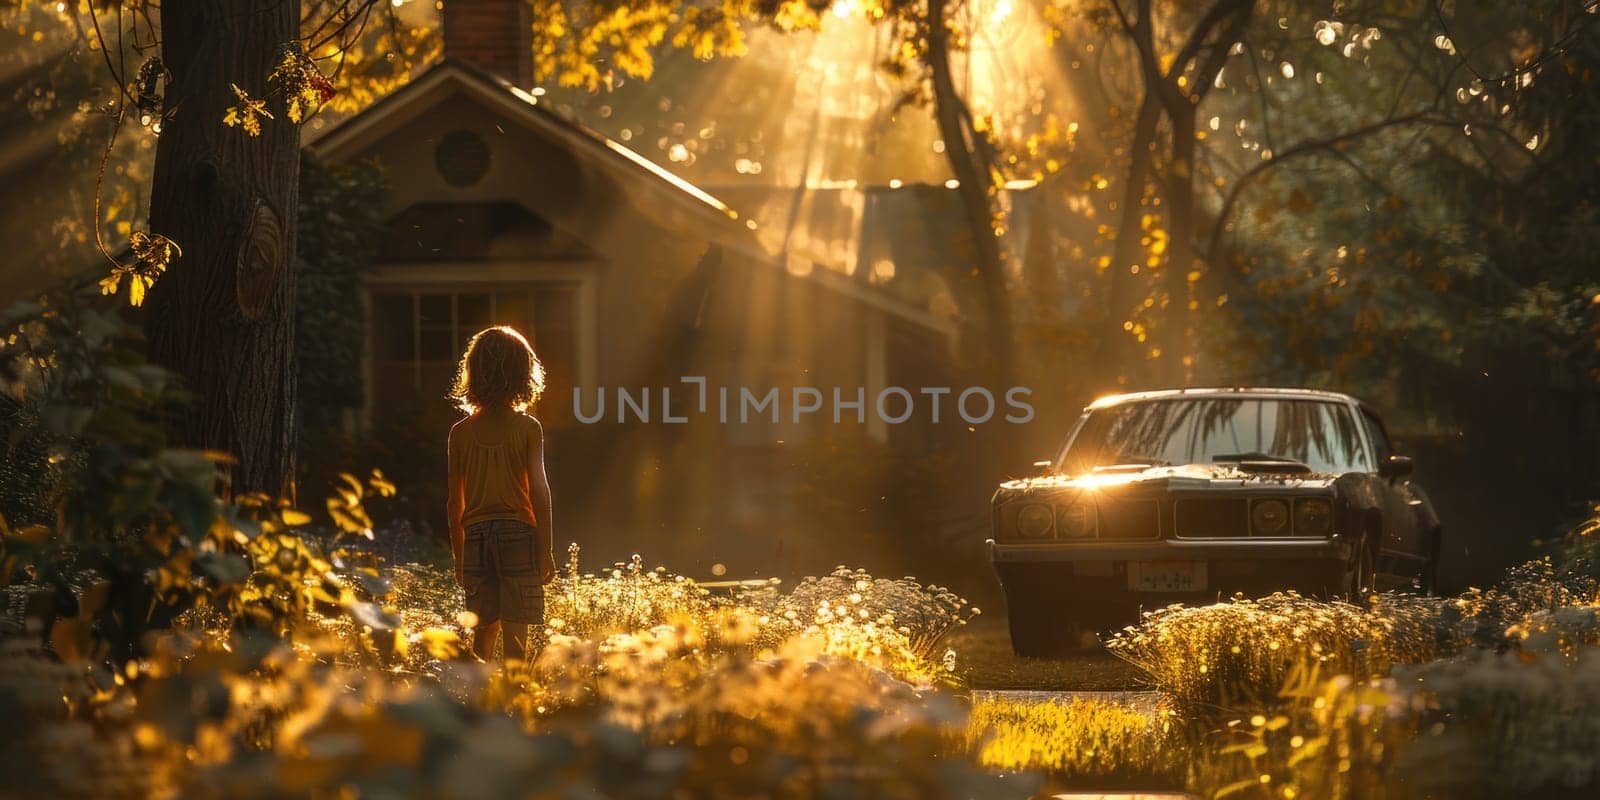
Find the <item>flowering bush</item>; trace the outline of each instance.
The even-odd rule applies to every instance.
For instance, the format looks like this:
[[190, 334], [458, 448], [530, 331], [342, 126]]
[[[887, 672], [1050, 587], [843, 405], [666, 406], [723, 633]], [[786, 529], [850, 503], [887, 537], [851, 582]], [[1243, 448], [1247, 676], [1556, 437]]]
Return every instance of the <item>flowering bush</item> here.
[[[1500, 585], [1447, 600], [1382, 596], [1368, 609], [1287, 598], [1157, 613], [1119, 638], [1121, 654], [1136, 653], [1159, 671], [1152, 672], [1159, 685], [1193, 701], [1244, 697], [1248, 716], [1230, 718], [1220, 730], [1199, 730], [1210, 743], [1198, 763], [1193, 786], [1208, 796], [1269, 798], [1591, 796], [1600, 781], [1600, 684], [1600, 606], [1596, 602], [1592, 549], [1600, 524], [1592, 519], [1573, 532], [1554, 555], [1510, 569]], [[1254, 625], [1254, 648], [1239, 633]]]
[[1348, 674], [1360, 679], [1385, 675], [1396, 664], [1418, 663], [1448, 655], [1461, 645], [1446, 620], [1445, 603], [1436, 599], [1393, 594], [1378, 595], [1365, 607], [1342, 602], [1320, 601], [1289, 592], [1258, 599], [1236, 598], [1228, 602], [1198, 607], [1173, 606], [1146, 613], [1140, 624], [1121, 631], [1108, 642], [1109, 650], [1143, 669], [1158, 688], [1184, 703], [1216, 707], [1265, 707], [1272, 703], [1293, 671], [1309, 662], [1327, 674]]
[[546, 627], [553, 634], [601, 639], [608, 634], [648, 630], [675, 617], [706, 618], [714, 606], [708, 592], [687, 578], [670, 574], [662, 567], [646, 570], [640, 555], [634, 555], [628, 563], [618, 563], [599, 574], [579, 574], [579, 548], [574, 544], [569, 547], [568, 569], [546, 590]]

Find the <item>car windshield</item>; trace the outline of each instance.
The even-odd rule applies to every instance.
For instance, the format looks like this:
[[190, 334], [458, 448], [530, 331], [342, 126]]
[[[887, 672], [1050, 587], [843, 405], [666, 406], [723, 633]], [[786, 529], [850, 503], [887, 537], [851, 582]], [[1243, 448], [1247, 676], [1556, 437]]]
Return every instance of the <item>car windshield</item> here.
[[1085, 474], [1097, 467], [1129, 464], [1174, 465], [1270, 460], [1288, 460], [1302, 463], [1319, 472], [1334, 473], [1372, 470], [1372, 460], [1350, 408], [1342, 403], [1308, 399], [1184, 397], [1131, 402], [1090, 411], [1060, 463], [1067, 474]]

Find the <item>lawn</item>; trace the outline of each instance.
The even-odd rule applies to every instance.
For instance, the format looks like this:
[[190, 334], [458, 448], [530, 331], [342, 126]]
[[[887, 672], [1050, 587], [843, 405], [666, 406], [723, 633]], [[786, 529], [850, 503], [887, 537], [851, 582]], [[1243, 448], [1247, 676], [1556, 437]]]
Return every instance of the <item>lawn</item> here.
[[996, 689], [1046, 691], [1135, 691], [1150, 688], [1149, 679], [1131, 664], [1103, 649], [1085, 650], [1050, 659], [1022, 657], [1012, 652], [1005, 622], [996, 616], [985, 615], [950, 633], [950, 645], [958, 654], [956, 673], [962, 685], [973, 690]]

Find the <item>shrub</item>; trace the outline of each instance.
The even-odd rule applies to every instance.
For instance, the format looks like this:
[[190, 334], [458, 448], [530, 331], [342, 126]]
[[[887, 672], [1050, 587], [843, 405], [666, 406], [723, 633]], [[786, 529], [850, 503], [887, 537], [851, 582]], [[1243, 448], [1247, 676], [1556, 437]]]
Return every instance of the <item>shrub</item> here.
[[[1292, 670], [1275, 709], [1228, 720], [1224, 726], [1204, 735], [1192, 788], [1209, 798], [1316, 798], [1322, 800], [1387, 797], [1395, 781], [1394, 756], [1411, 738], [1413, 729], [1406, 698], [1395, 680], [1386, 678], [1358, 681], [1342, 674], [1326, 679], [1320, 664], [1306, 660]], [[1414, 796], [1401, 791], [1396, 797]]]
[[1297, 671], [1285, 689], [1281, 710], [1233, 720], [1212, 736], [1195, 787], [1209, 797], [1412, 798], [1589, 797], [1600, 782], [1600, 649], [1586, 645], [1566, 656], [1560, 649], [1543, 652], [1497, 652], [1475, 648], [1457, 657], [1397, 668], [1394, 677], [1357, 682], [1344, 675], [1321, 681], [1315, 667]]
[[1460, 642], [1443, 600], [1394, 594], [1378, 595], [1365, 607], [1342, 602], [1313, 600], [1291, 592], [1196, 607], [1173, 606], [1146, 613], [1140, 624], [1117, 633], [1106, 645], [1112, 652], [1146, 671], [1156, 687], [1186, 705], [1221, 708], [1266, 708], [1275, 703], [1286, 680], [1305, 660], [1317, 665], [1323, 674], [1347, 674], [1359, 680], [1386, 675], [1394, 665], [1421, 662], [1445, 656], [1459, 648]]
[[98, 310], [95, 298], [68, 286], [0, 312], [0, 435], [17, 447], [19, 469], [0, 470], [0, 578], [11, 598], [23, 595], [41, 600], [22, 604], [47, 648], [65, 657], [108, 656], [123, 659], [139, 654], [146, 631], [163, 629], [205, 592], [222, 589], [231, 571], [225, 548], [200, 553], [191, 546], [207, 536], [218, 513], [216, 461], [210, 454], [167, 447], [163, 421], [180, 411], [186, 399], [169, 372], [144, 362], [138, 346], [139, 333], [113, 314]]
[[[1417, 789], [1455, 798], [1590, 796], [1600, 785], [1600, 649], [1588, 644], [1569, 651], [1502, 653], [1478, 651], [1465, 657], [1405, 669], [1396, 673], [1400, 684], [1412, 688], [1420, 735], [1403, 749], [1400, 769], [1404, 780]], [[1592, 630], [1594, 609], [1588, 609], [1588, 626]]]

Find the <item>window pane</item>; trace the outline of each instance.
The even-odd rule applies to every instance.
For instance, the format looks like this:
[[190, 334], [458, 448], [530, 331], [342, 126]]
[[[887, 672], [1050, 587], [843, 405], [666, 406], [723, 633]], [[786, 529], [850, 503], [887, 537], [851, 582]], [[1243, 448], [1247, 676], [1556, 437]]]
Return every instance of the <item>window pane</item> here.
[[447, 327], [452, 324], [451, 303], [451, 296], [447, 294], [426, 294], [419, 297], [420, 324], [425, 327], [430, 325]]
[[434, 362], [447, 361], [454, 359], [456, 355], [453, 339], [453, 329], [449, 327], [423, 327], [420, 332], [420, 360], [427, 362]]
[[418, 297], [419, 319], [419, 360], [424, 361], [446, 361], [453, 358], [455, 349], [452, 305], [453, 297], [447, 294], [425, 294]]
[[467, 340], [473, 335], [490, 324], [490, 294], [481, 293], [464, 293], [457, 295], [457, 305], [458, 349], [464, 348]]
[[410, 294], [389, 294], [373, 294], [372, 299], [374, 354], [379, 361], [408, 360], [414, 359], [414, 314], [413, 299]]
[[1393, 454], [1393, 448], [1385, 433], [1383, 428], [1376, 418], [1363, 411], [1362, 420], [1377, 451], [1376, 458], [1380, 463]]

